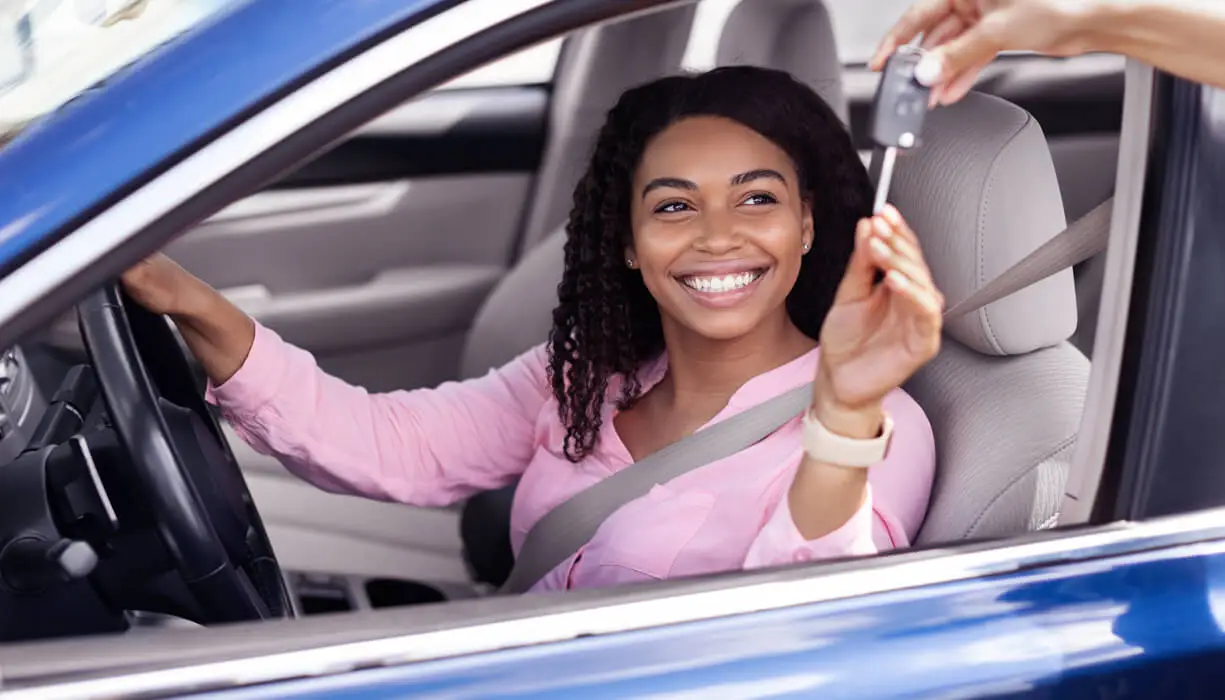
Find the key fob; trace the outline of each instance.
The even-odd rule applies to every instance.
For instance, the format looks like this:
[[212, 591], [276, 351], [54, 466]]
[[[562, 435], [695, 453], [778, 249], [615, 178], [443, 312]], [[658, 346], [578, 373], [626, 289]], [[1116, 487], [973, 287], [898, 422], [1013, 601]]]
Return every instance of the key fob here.
[[910, 46], [902, 46], [888, 59], [877, 88], [872, 107], [869, 126], [869, 136], [878, 147], [908, 149], [917, 145], [927, 111], [931, 90], [915, 80], [915, 69], [923, 55], [922, 49]]

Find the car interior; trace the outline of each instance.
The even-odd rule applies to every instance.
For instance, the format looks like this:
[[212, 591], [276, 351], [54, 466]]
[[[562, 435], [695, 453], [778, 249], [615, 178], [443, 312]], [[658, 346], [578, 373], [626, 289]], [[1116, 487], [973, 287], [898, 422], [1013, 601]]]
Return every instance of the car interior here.
[[[565, 220], [595, 132], [619, 94], [629, 87], [678, 71], [741, 63], [785, 69], [815, 88], [844, 119], [867, 161], [871, 145], [864, 134], [877, 76], [864, 65], [863, 49], [852, 50], [857, 22], [870, 24], [875, 38], [897, 14], [866, 17], [855, 0], [704, 0], [582, 30], [533, 53], [557, 58], [548, 75], [507, 81], [460, 80], [402, 105], [266, 188], [227, 207], [172, 242], [165, 252], [292, 343], [312, 351], [326, 371], [373, 391], [419, 388], [482, 374], [546, 339], [561, 272]], [[1021, 54], [1003, 56], [985, 72], [972, 96], [930, 114], [920, 148], [902, 157], [891, 198], [922, 238], [934, 274], [950, 303], [966, 296], [1113, 195], [1124, 89], [1123, 59], [1103, 54], [1061, 60]], [[1055, 525], [1085, 400], [1103, 263], [1099, 256], [948, 324], [942, 353], [906, 386], [930, 417], [937, 440], [938, 470], [935, 491], [917, 546], [1011, 536]], [[252, 451], [228, 428], [220, 427], [229, 441], [280, 563], [291, 605], [304, 615], [440, 602], [487, 595], [505, 580], [510, 568], [509, 511], [514, 486], [447, 508], [421, 508], [326, 493], [291, 476], [275, 459]], [[77, 366], [88, 361], [76, 313], [0, 357], [0, 464], [35, 445], [49, 407], [72, 395]], [[127, 615], [134, 628], [192, 623], [151, 610]], [[53, 636], [76, 627], [29, 624], [24, 636]]]

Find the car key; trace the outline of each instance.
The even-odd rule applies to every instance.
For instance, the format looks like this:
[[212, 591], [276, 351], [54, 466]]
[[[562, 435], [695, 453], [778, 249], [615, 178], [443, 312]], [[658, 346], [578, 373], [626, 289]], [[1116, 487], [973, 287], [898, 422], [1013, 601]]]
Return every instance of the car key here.
[[873, 212], [878, 214], [886, 204], [899, 148], [908, 149], [917, 146], [928, 107], [931, 90], [916, 79], [915, 71], [924, 53], [919, 47], [908, 45], [900, 48], [888, 59], [876, 91], [870, 116], [869, 135], [874, 145], [869, 173], [876, 189]]

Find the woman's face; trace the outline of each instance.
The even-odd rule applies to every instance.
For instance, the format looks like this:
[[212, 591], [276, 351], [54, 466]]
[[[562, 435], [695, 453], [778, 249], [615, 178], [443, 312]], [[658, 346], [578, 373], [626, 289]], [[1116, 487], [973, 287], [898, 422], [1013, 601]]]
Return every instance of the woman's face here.
[[715, 117], [691, 117], [670, 126], [649, 143], [634, 177], [631, 208], [632, 244], [626, 251], [660, 308], [665, 324], [676, 324], [711, 340], [728, 340], [745, 336], [764, 322], [785, 319], [785, 301], [798, 276], [801, 260], [813, 238], [811, 209], [800, 197], [796, 169], [784, 151], [760, 134], [732, 120]]

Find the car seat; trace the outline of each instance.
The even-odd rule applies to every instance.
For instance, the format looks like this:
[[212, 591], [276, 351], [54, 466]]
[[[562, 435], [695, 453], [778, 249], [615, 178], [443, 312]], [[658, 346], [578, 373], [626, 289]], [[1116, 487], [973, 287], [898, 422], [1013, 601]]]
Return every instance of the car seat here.
[[[1014, 535], [1052, 525], [1062, 496], [1084, 404], [1089, 374], [1089, 360], [1068, 341], [1077, 327], [1077, 309], [1073, 275], [1070, 268], [947, 324], [942, 350], [906, 387], [928, 414], [936, 439], [938, 465], [933, 495], [917, 544]], [[1027, 111], [999, 98], [973, 92], [955, 105], [932, 112], [925, 127], [921, 149], [899, 160], [891, 198], [920, 236], [934, 279], [951, 304], [963, 299], [1067, 227], [1052, 157], [1039, 124]]]

